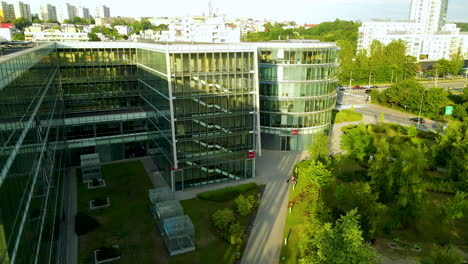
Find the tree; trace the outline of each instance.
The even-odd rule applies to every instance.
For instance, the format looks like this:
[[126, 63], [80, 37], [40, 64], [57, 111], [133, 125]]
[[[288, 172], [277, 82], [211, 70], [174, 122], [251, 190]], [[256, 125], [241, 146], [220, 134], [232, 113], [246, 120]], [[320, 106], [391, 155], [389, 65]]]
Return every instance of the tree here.
[[390, 145], [386, 139], [387, 138], [381, 138], [380, 140], [376, 140], [375, 145], [376, 151], [372, 161], [369, 161], [370, 167], [367, 172], [370, 179], [371, 184], [375, 192], [379, 193], [379, 200], [383, 202], [388, 202], [392, 200], [393, 196], [394, 174], [394, 159], [391, 158]]
[[444, 246], [439, 246], [434, 244], [431, 250], [429, 255], [423, 258], [423, 259], [420, 264], [462, 264], [464, 259], [464, 258], [463, 254], [459, 251], [458, 251], [456, 247], [452, 245]]
[[379, 263], [378, 253], [368, 244], [365, 244], [359, 224], [359, 217], [356, 210], [352, 210], [335, 222], [334, 226], [330, 223], [326, 223], [323, 227], [318, 230], [313, 238], [310, 239], [314, 250], [300, 259], [300, 263], [309, 264], [352, 264], [375, 263]]
[[325, 134], [321, 133], [318, 134], [314, 136], [312, 144], [308, 150], [309, 155], [311, 160], [318, 161], [316, 160], [326, 163], [327, 157], [328, 159], [329, 150], [328, 146], [329, 142], [329, 136]]
[[373, 140], [374, 140], [373, 136], [369, 134], [367, 130], [366, 125], [361, 123], [354, 128], [346, 130], [343, 135], [341, 139], [341, 148], [347, 151], [349, 156], [356, 159], [360, 161], [364, 161], [369, 155], [373, 150]]
[[216, 211], [212, 216], [212, 220], [215, 227], [224, 232], [228, 231], [228, 229], [229, 225], [235, 221], [235, 218], [234, 213], [231, 209], [227, 208], [223, 209], [221, 209]]
[[440, 59], [434, 64], [433, 75], [436, 76], [442, 75], [444, 77], [450, 73], [453, 69], [453, 65], [449, 60], [445, 59]]
[[245, 196], [241, 194], [235, 200], [236, 207], [238, 212], [241, 216], [245, 216], [249, 215], [252, 211], [254, 207], [255, 203], [255, 200], [253, 196], [251, 195]]
[[25, 28], [31, 25], [31, 21], [30, 23], [27, 18], [23, 17], [22, 17], [11, 20], [13, 21], [10, 22], [13, 23], [18, 30], [23, 31], [24, 31]]
[[101, 40], [96, 33], [88, 33], [89, 42], [90, 41], [101, 41]]
[[460, 219], [463, 218], [465, 213], [468, 209], [468, 197], [467, 193], [461, 192], [456, 192], [455, 197], [442, 207], [441, 207], [443, 219], [451, 225], [453, 225], [453, 223], [456, 219]]
[[468, 183], [468, 163], [466, 162], [468, 159], [468, 121], [461, 122], [453, 120], [445, 130], [445, 134], [440, 135], [436, 140], [436, 143], [432, 150], [432, 154], [436, 163], [441, 166], [445, 166], [448, 170], [448, 174], [453, 181], [456, 181]]
[[12, 39], [15, 41], [24, 41], [25, 39], [25, 35], [22, 33], [14, 33]]
[[450, 67], [450, 71], [452, 74], [452, 76], [458, 75], [458, 74], [463, 66], [464, 64], [464, 57], [460, 47], [456, 50], [458, 51], [451, 55], [451, 58], [450, 63], [451, 63]]
[[244, 227], [238, 222], [235, 223], [230, 225], [229, 230], [229, 242], [233, 245], [237, 245], [242, 243], [243, 239], [244, 231]]
[[326, 167], [323, 163], [319, 161], [315, 161], [306, 169], [305, 173], [306, 181], [309, 183], [313, 184], [319, 188], [319, 190], [321, 190], [327, 188], [334, 179], [334, 178], [331, 172]]

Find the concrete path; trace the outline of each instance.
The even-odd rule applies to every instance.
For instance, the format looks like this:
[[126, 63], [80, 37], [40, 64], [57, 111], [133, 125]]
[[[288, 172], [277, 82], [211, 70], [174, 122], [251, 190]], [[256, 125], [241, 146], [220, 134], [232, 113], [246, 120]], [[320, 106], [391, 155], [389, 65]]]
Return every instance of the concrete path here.
[[66, 225], [67, 229], [67, 253], [66, 257], [67, 261], [67, 264], [76, 264], [78, 259], [78, 237], [75, 232], [75, 216], [77, 212], [77, 196], [76, 183], [77, 185], [76, 178], [76, 169], [71, 167], [68, 177], [68, 193], [67, 191], [68, 197], [67, 221]]
[[296, 163], [305, 158], [307, 152], [286, 152], [262, 150], [262, 156], [257, 158], [256, 172], [258, 176], [257, 183], [267, 183], [262, 199], [241, 263], [244, 264], [273, 264], [279, 262], [282, 241], [288, 202], [289, 186], [286, 181]]

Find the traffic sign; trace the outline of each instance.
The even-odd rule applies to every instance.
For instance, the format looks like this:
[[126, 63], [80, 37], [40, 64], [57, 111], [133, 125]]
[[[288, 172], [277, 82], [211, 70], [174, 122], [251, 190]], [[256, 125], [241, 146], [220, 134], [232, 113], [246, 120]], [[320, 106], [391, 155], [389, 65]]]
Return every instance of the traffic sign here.
[[453, 111], [453, 106], [447, 106], [445, 109], [445, 115], [452, 115]]
[[297, 130], [292, 130], [292, 135], [298, 135], [299, 133], [299, 131]]

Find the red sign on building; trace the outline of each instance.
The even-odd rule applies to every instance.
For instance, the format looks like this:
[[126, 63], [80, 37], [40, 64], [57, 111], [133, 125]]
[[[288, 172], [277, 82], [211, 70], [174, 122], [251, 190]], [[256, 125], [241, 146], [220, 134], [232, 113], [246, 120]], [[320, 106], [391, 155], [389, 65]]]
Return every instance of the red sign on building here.
[[169, 164], [169, 167], [171, 171], [179, 170], [178, 169], [178, 163], [177, 166], [175, 168], [171, 165], [173, 164]]
[[292, 130], [292, 135], [298, 135], [298, 133], [299, 135], [298, 130]]
[[249, 152], [248, 154], [248, 158], [251, 159], [255, 158], [255, 152]]

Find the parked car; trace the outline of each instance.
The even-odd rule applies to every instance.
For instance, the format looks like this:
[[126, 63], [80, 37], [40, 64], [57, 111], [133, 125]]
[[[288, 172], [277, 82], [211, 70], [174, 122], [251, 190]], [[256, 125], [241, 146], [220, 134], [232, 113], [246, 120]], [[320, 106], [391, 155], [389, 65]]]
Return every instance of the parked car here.
[[371, 89], [366, 89], [365, 92], [367, 94], [371, 92]]
[[413, 122], [425, 123], [425, 120], [424, 119], [419, 117], [414, 117], [416, 118], [411, 118], [409, 119], [412, 123]]
[[350, 89], [346, 86], [339, 86], [339, 90], [344, 91]]
[[365, 85], [361, 88], [364, 89], [370, 89], [371, 87], [371, 85]]
[[352, 88], [354, 89], [362, 89], [360, 88], [362, 87], [357, 85]]
[[379, 86], [374, 85], [369, 88], [375, 89], [380, 87], [377, 87]]

